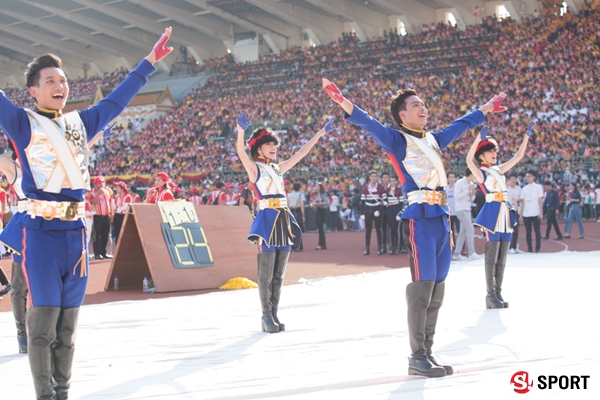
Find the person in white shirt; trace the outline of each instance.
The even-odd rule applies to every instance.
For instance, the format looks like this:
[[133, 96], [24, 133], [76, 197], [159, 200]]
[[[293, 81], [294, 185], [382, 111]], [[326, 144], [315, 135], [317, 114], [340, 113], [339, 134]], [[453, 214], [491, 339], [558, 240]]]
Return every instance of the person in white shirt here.
[[448, 208], [450, 217], [450, 228], [452, 232], [453, 243], [456, 243], [456, 239], [455, 234], [459, 232], [460, 228], [460, 223], [456, 215], [456, 208], [454, 194], [455, 187], [456, 181], [456, 175], [453, 171], [447, 174], [448, 185], [446, 188]]
[[474, 183], [475, 177], [468, 167], [465, 172], [465, 177], [458, 180], [454, 186], [454, 200], [457, 217], [460, 223], [460, 230], [453, 255], [452, 260], [463, 260], [467, 259], [461, 253], [466, 240], [468, 255], [468, 259], [473, 259], [479, 258], [479, 254], [475, 253], [474, 238], [474, 230], [471, 211], [471, 204], [475, 193], [476, 187]]
[[338, 190], [334, 188], [331, 192], [329, 199], [329, 219], [328, 226], [331, 231], [338, 231], [341, 226], [341, 219], [339, 211], [340, 201], [338, 195]]
[[[517, 183], [517, 175], [513, 173], [514, 174], [510, 174], [507, 184], [508, 199], [511, 204], [518, 213], [520, 206], [521, 199], [520, 201], [521, 187]], [[518, 236], [520, 223], [519, 222], [519, 214], [517, 214], [517, 219], [516, 224], [513, 228], [513, 232], [511, 242], [509, 249], [509, 254], [522, 253], [522, 252], [518, 247]]]
[[528, 183], [525, 187], [523, 187], [520, 196], [521, 202], [519, 215], [520, 213], [526, 229], [526, 239], [528, 248], [528, 252], [533, 252], [532, 239], [532, 227], [535, 231], [536, 239], [535, 252], [539, 254], [541, 247], [541, 237], [540, 224], [542, 219], [543, 201], [544, 194], [542, 185], [535, 183], [536, 172], [532, 171], [528, 171], [525, 176]]

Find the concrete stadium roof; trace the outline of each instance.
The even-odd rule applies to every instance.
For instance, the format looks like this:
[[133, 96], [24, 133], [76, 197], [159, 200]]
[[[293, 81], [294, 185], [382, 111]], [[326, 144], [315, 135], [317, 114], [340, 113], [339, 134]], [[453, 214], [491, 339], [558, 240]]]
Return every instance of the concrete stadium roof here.
[[[170, 43], [175, 49], [174, 54], [156, 66], [166, 70], [178, 58], [180, 46], [185, 46], [189, 55], [200, 61], [223, 56], [239, 40], [257, 32], [265, 52], [276, 52], [296, 45], [325, 44], [337, 40], [343, 32], [354, 31], [361, 40], [382, 35], [383, 30], [397, 27], [400, 20], [409, 33], [420, 32], [422, 25], [444, 20], [448, 11], [454, 15], [460, 28], [480, 21], [474, 12], [478, 7], [484, 15], [495, 14], [497, 5], [504, 5], [513, 16], [530, 15], [538, 6], [538, 0], [483, 1], [476, 0], [194, 0], [0, 0], [0, 88], [10, 82], [16, 86], [23, 86], [23, 70], [32, 58], [48, 52], [55, 53], [62, 58], [65, 70], [71, 79], [110, 72], [122, 66], [130, 69], [147, 55], [166, 26], [173, 26], [173, 33]], [[584, 0], [569, 0], [568, 4], [575, 12]]]

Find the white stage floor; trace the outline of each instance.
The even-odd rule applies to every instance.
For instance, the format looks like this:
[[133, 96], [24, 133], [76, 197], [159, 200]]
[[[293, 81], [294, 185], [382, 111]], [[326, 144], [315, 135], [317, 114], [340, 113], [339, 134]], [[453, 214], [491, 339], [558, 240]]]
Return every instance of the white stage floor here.
[[[284, 287], [279, 315], [288, 330], [278, 334], [260, 333], [260, 310], [257, 289], [223, 292], [201, 295], [84, 306], [81, 312], [70, 399], [230, 399], [311, 399], [600, 399], [600, 332], [597, 306], [600, 298], [600, 252], [561, 253], [509, 255], [503, 295], [510, 304], [510, 309], [486, 310], [483, 260], [453, 263], [447, 284], [445, 302], [440, 313], [434, 351], [439, 360], [454, 366], [455, 374], [444, 378], [430, 379], [407, 376], [407, 357], [409, 353], [406, 319], [405, 287], [411, 278], [407, 268], [351, 276], [314, 280]], [[27, 357], [17, 354], [16, 334], [11, 312], [0, 313], [0, 392], [3, 399], [34, 399], [34, 392]], [[539, 375], [589, 376], [586, 389], [539, 389]], [[510, 383], [512, 375], [525, 370], [534, 381], [529, 394], [517, 394]]]

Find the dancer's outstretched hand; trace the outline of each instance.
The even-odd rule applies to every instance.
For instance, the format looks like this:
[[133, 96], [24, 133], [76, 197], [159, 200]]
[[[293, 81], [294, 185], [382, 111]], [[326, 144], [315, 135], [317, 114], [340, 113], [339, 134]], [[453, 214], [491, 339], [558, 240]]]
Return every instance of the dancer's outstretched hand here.
[[534, 133], [533, 128], [534, 122], [532, 119], [528, 125], [528, 127], [526, 133], [528, 137], [531, 137]]
[[493, 105], [494, 107], [492, 111], [493, 113], [502, 112], [507, 110], [507, 107], [501, 106], [502, 103], [507, 96], [507, 94], [503, 92], [501, 92], [501, 93], [493, 97], [490, 101]]
[[336, 103], [341, 104], [344, 100], [344, 98], [339, 89], [336, 85], [325, 78], [322, 79], [323, 87], [323, 88], [327, 93]]
[[237, 119], [237, 123], [244, 131], [253, 123], [250, 121], [248, 121], [247, 113], [246, 112], [242, 112], [238, 115]]
[[145, 58], [153, 64], [158, 61], [159, 61], [165, 57], [173, 51], [173, 47], [164, 47], [169, 39], [172, 31], [172, 27], [167, 27], [159, 39], [154, 46], [152, 52]]
[[507, 95], [503, 92], [501, 92], [495, 96], [479, 109], [485, 114], [490, 112], [494, 113], [506, 111], [508, 108], [501, 105]]
[[489, 130], [489, 126], [485, 125], [481, 130], [479, 136], [480, 134], [480, 137], [481, 141], [485, 141], [487, 138], [487, 133]]
[[325, 125], [324, 128], [326, 133], [328, 133], [332, 131], [335, 127], [334, 125], [333, 127], [333, 122], [335, 119], [335, 117], [330, 117], [328, 121]]

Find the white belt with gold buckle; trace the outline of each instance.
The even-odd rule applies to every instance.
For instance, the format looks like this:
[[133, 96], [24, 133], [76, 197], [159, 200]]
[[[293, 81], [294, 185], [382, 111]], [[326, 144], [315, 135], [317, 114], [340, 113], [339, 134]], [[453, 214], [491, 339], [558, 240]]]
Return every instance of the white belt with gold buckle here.
[[439, 205], [443, 206], [448, 204], [446, 203], [447, 197], [446, 192], [429, 190], [419, 190], [408, 193], [407, 197], [409, 204], [420, 203], [426, 203], [430, 205]]
[[25, 212], [33, 218], [37, 217], [41, 217], [47, 220], [51, 220], [57, 218], [63, 221], [76, 221], [81, 218], [85, 217], [85, 202], [63, 202], [28, 199], [18, 202], [18, 212]]
[[284, 198], [269, 198], [267, 199], [262, 199], [258, 201], [258, 206], [259, 210], [270, 208], [274, 209], [279, 208], [287, 208], [287, 200]]

